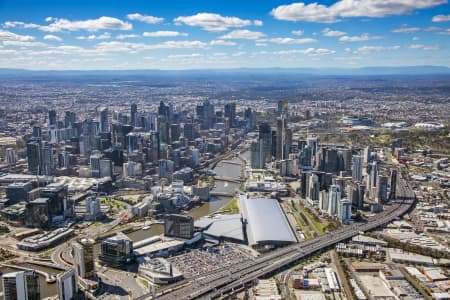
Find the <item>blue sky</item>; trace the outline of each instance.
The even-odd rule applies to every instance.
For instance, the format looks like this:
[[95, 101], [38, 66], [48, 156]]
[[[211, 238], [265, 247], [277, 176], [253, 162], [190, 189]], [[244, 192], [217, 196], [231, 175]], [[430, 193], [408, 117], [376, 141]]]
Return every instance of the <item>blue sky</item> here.
[[154, 0], [64, 1], [41, 1], [0, 0], [0, 67], [46, 70], [101, 69], [200, 69], [254, 67], [338, 67], [438, 65], [450, 67], [450, 7], [447, 0], [366, 0], [312, 1], [266, 0], [262, 1], [208, 0], [158, 1]]

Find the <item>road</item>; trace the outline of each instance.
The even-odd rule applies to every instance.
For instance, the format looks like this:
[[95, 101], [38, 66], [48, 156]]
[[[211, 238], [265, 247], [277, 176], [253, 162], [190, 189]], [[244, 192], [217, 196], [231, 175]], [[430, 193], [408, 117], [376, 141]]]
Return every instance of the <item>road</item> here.
[[[414, 202], [414, 193], [408, 186], [404, 179], [399, 178], [397, 200], [389, 206], [381, 213], [369, 218], [367, 223], [350, 225], [345, 226], [335, 231], [283, 248], [274, 251], [222, 269], [187, 280], [182, 281], [177, 285], [184, 286], [176, 290], [176, 285], [171, 285], [161, 290], [156, 296], [157, 299], [211, 299], [219, 297], [244, 285], [252, 282], [258, 278], [270, 274], [281, 272], [285, 266], [294, 264], [303, 259], [318, 251], [336, 244], [359, 234], [363, 232], [371, 230], [384, 225], [403, 215], [410, 209]], [[140, 300], [149, 299], [150, 293], [134, 299]]]

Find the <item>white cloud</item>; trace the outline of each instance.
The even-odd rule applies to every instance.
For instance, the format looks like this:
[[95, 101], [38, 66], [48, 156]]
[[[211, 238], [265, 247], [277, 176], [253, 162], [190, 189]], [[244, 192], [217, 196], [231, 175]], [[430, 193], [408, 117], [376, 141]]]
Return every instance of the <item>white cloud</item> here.
[[358, 36], [341, 36], [339, 39], [339, 41], [344, 42], [358, 42], [372, 40], [376, 39], [380, 39], [383, 37], [377, 36], [370, 36], [369, 34], [365, 33]]
[[33, 36], [27, 35], [19, 35], [9, 31], [1, 30], [0, 28], [0, 41], [22, 41], [24, 42], [29, 41], [33, 41], [35, 38]]
[[331, 37], [338, 37], [342, 36], [346, 34], [346, 32], [335, 30], [333, 30], [329, 28], [326, 28], [321, 31], [324, 36]]
[[278, 44], [299, 44], [314, 43], [318, 41], [316, 39], [308, 38], [292, 39], [294, 38], [273, 38], [269, 39], [270, 42]]
[[412, 38], [413, 41], [417, 41], [421, 39], [420, 38], [416, 36]]
[[401, 47], [397, 45], [395, 46], [391, 46], [387, 47], [381, 46], [364, 46], [360, 47], [355, 51], [353, 52], [356, 54], [367, 54], [373, 52], [381, 52], [388, 51], [397, 50], [401, 48]]
[[273, 52], [273, 54], [278, 55], [283, 55], [302, 54], [310, 56], [328, 55], [336, 53], [336, 51], [324, 48], [306, 48], [308, 49], [301, 50], [297, 49], [289, 50], [285, 50]]
[[418, 44], [415, 44], [411, 45], [407, 48], [414, 49], [419, 49], [429, 51], [439, 50], [441, 48], [439, 47], [434, 45], [434, 46]]
[[403, 27], [396, 29], [392, 30], [392, 32], [397, 33], [413, 33], [417, 32], [421, 30], [421, 28], [415, 27]]
[[260, 47], [265, 47], [269, 44], [265, 43], [255, 43], [255, 46]]
[[300, 36], [304, 34], [304, 31], [302, 30], [295, 30], [290, 32], [295, 35]]
[[263, 26], [263, 22], [260, 20], [254, 20], [253, 23], [254, 26]]
[[17, 27], [24, 28], [39, 28], [40, 26], [41, 25], [30, 23], [26, 23], [19, 21], [7, 21], [2, 25], [6, 28], [13, 28]]
[[145, 50], [160, 49], [178, 49], [187, 48], [185, 49], [194, 48], [203, 48], [207, 46], [207, 44], [203, 42], [199, 41], [167, 41], [162, 43], [156, 44], [134, 43], [126, 42], [112, 41], [110, 42], [102, 42], [96, 45], [96, 49], [100, 51], [107, 52], [133, 52]]
[[198, 58], [204, 56], [201, 54], [197, 53], [193, 53], [191, 54], [182, 54], [168, 55], [167, 57], [169, 58], [176, 59], [180, 58], [184, 59], [189, 58]]
[[123, 40], [123, 39], [134, 38], [138, 38], [141, 36], [134, 34], [120, 34], [116, 36], [116, 39]]
[[196, 26], [208, 31], [224, 31], [230, 28], [236, 28], [253, 25], [257, 26], [261, 26], [263, 25], [262, 21], [258, 20], [246, 20], [238, 18], [239, 17], [222, 16], [218, 14], [210, 13], [197, 13], [199, 14], [188, 16], [180, 16], [172, 20], [178, 25], [184, 24], [190, 26]]
[[231, 41], [218, 40], [214, 40], [210, 42], [210, 45], [215, 46], [235, 46], [236, 44], [235, 42]]
[[109, 39], [111, 38], [111, 34], [107, 32], [104, 33], [100, 35], [96, 35], [94, 34], [87, 36], [80, 36], [76, 37], [76, 39], [81, 40], [96, 40]]
[[234, 57], [239, 57], [244, 55], [248, 52], [242, 51], [234, 53], [231, 55]]
[[437, 15], [432, 18], [432, 22], [449, 22], [450, 20], [450, 15]]
[[47, 44], [39, 42], [29, 41], [3, 41], [3, 45], [8, 46], [28, 47], [43, 47], [47, 46]]
[[142, 15], [138, 13], [134, 13], [132, 14], [128, 14], [127, 17], [130, 20], [143, 22], [151, 24], [156, 24], [161, 22], [164, 21], [164, 18], [156, 17], [152, 16]]
[[220, 39], [258, 39], [265, 36], [265, 34], [261, 32], [256, 31], [242, 30], [234, 30], [227, 34], [220, 37]]
[[171, 37], [184, 36], [188, 36], [188, 34], [186, 33], [181, 33], [177, 31], [156, 31], [154, 32], [144, 32], [142, 35], [145, 37]]
[[79, 21], [72, 21], [65, 19], [51, 18], [52, 23], [46, 26], [40, 26], [39, 29], [43, 31], [52, 32], [57, 32], [65, 30], [72, 31], [84, 30], [92, 32], [100, 30], [131, 30], [133, 26], [129, 23], [112, 17], [103, 16], [97, 19], [91, 19]]
[[54, 41], [58, 41], [61, 42], [62, 40], [63, 39], [55, 35], [45, 35], [44, 38], [44, 40]]
[[434, 7], [443, 4], [447, 3], [447, 0], [340, 0], [329, 6], [323, 5], [316, 2], [308, 4], [301, 2], [284, 5], [279, 6], [273, 9], [271, 13], [276, 19], [292, 21], [302, 21], [311, 22], [330, 23], [337, 22], [340, 18], [351, 17], [383, 17], [391, 15], [398, 15], [410, 13], [417, 9], [422, 9]]

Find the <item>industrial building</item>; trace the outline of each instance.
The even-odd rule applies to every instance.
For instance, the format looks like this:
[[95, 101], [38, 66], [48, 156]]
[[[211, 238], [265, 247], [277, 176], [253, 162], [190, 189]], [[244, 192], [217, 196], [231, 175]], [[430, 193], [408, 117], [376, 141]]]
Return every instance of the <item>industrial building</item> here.
[[296, 238], [277, 200], [266, 198], [248, 198], [247, 195], [240, 195], [239, 200], [244, 227], [246, 228], [246, 232], [249, 245], [256, 248], [267, 246], [277, 246], [289, 244], [296, 242]]

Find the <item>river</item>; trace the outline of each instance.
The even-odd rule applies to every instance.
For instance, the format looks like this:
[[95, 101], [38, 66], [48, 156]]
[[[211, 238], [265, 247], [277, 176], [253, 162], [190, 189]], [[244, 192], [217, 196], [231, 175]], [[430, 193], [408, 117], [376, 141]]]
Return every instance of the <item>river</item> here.
[[[226, 197], [220, 196], [218, 197], [214, 197], [208, 202], [203, 203], [201, 206], [195, 207], [187, 213], [191, 216], [195, 219], [214, 213], [227, 204], [232, 200], [232, 197]], [[217, 176], [238, 179], [244, 166], [242, 160], [235, 156], [233, 159], [219, 162], [214, 170]], [[145, 230], [139, 230], [126, 234], [135, 242], [154, 236], [162, 234], [164, 230], [163, 224], [156, 224]], [[233, 194], [239, 188], [240, 184], [233, 182], [224, 181], [220, 180], [216, 180], [214, 189], [211, 191]], [[41, 294], [41, 298], [49, 297], [57, 294], [57, 284], [47, 284], [44, 277], [39, 276], [40, 280]], [[24, 266], [51, 273], [56, 274], [60, 273], [61, 271], [40, 266], [28, 265], [24, 264]], [[5, 273], [14, 272], [18, 270], [7, 268], [1, 268], [0, 270]], [[100, 245], [96, 244], [94, 247], [94, 256], [98, 256]], [[246, 159], [248, 159], [251, 152], [247, 151], [240, 155]], [[2, 292], [2, 287], [0, 283], [0, 292]]]

